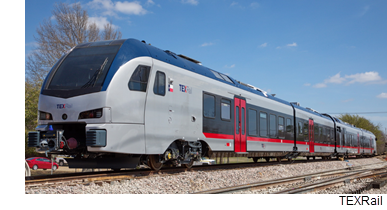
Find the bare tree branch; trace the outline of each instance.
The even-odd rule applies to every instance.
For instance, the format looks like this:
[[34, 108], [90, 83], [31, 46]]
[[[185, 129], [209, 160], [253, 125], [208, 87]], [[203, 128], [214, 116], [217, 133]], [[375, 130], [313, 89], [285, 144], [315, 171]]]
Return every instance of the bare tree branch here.
[[52, 12], [53, 16], [50, 18], [44, 19], [37, 29], [37, 35], [35, 38], [37, 45], [32, 54], [26, 58], [26, 76], [35, 82], [36, 81], [42, 82], [49, 70], [58, 60], [61, 56], [80, 43], [91, 42], [102, 40], [109, 40], [120, 39], [122, 35], [120, 31], [114, 29], [112, 22], [110, 22], [104, 26], [104, 29], [101, 33], [95, 22], [89, 22], [88, 14], [86, 10], [82, 9], [80, 3], [75, 3], [70, 5], [66, 3], [56, 3]]
[[113, 26], [111, 22], [107, 24], [101, 33], [95, 22], [90, 23], [86, 9], [82, 9], [80, 3], [71, 4], [63, 3], [57, 3], [52, 12], [53, 16], [42, 21], [36, 30], [37, 34], [34, 38], [37, 44], [33, 51], [26, 57], [25, 104], [25, 128], [26, 132], [36, 127], [38, 110], [37, 105], [41, 86], [48, 72], [62, 56], [75, 46], [81, 43], [103, 40], [117, 39], [121, 38], [121, 32], [113, 29]]

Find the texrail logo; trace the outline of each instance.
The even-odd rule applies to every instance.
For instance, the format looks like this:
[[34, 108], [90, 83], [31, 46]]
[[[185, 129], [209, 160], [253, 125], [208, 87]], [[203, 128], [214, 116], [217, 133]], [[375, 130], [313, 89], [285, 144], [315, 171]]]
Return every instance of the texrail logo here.
[[57, 109], [64, 109], [65, 108], [65, 104], [57, 104]]
[[181, 92], [192, 94], [192, 88], [191, 87], [180, 84], [179, 83], [179, 88]]
[[57, 109], [61, 109], [70, 108], [73, 106], [70, 104], [57, 104]]

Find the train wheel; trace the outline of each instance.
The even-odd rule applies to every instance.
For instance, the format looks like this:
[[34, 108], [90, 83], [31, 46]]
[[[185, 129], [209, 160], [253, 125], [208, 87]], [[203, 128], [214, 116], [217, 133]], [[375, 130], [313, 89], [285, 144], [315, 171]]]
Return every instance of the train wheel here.
[[270, 162], [270, 158], [265, 158], [266, 162]]
[[152, 169], [156, 171], [160, 170], [162, 168], [163, 164], [164, 163], [159, 162], [159, 156], [157, 155], [150, 155], [149, 158], [148, 164], [151, 168]]
[[253, 157], [254, 164], [255, 163], [259, 162], [258, 161], [258, 157]]
[[188, 168], [192, 168], [194, 162], [192, 159], [189, 164], [182, 164], [183, 167]]

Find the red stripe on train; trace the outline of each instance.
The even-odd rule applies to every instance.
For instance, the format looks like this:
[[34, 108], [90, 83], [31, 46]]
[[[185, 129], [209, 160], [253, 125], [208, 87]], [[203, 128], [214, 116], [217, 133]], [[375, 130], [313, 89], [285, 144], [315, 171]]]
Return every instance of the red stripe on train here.
[[294, 144], [294, 141], [292, 140], [276, 139], [268, 138], [254, 137], [248, 136], [247, 139], [249, 141], [257, 141], [264, 142], [279, 143], [283, 143]]
[[[269, 138], [254, 137], [248, 136], [247, 139], [249, 141], [269, 142], [274, 143], [281, 143], [294, 144], [294, 141], [292, 140], [277, 139]], [[234, 140], [234, 135], [224, 134], [209, 133], [205, 133], [203, 132], [206, 138], [226, 139], [233, 140]], [[336, 147], [335, 146], [334, 144], [327, 144], [315, 143], [315, 146]], [[306, 144], [309, 142], [297, 141], [297, 144]], [[357, 147], [343, 146], [345, 148], [353, 149], [357, 149]], [[362, 149], [373, 149], [371, 148], [359, 148]]]
[[206, 138], [210, 138], [225, 139], [232, 139], [232, 140], [234, 139], [234, 135], [223, 134], [207, 133], [202, 133], [204, 134]]
[[[288, 143], [293, 144], [294, 142], [293, 140], [275, 139], [270, 138], [266, 138], [254, 137], [248, 136], [247, 139], [249, 141], [257, 141], [264, 142], [281, 143]], [[204, 134], [206, 138], [226, 139], [234, 140], [234, 135], [223, 134], [207, 133], [202, 133]], [[299, 143], [298, 141], [297, 143]]]

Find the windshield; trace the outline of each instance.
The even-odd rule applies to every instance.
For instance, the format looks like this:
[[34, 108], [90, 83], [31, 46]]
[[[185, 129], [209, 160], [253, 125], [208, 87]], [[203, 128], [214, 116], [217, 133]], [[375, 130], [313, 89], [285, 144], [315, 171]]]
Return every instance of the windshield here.
[[101, 87], [110, 66], [117, 52], [121, 45], [113, 45], [111, 46], [103, 46], [80, 48], [75, 48], [65, 59], [60, 66], [56, 71], [52, 78], [47, 90], [70, 90], [83, 89], [95, 87]]

